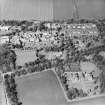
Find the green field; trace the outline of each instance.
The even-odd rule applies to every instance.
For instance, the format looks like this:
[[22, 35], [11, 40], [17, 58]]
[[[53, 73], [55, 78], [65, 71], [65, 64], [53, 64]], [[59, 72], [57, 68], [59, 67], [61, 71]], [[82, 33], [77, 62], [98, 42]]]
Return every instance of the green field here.
[[16, 80], [16, 81], [18, 85], [18, 90], [20, 97], [21, 101], [22, 99], [23, 105], [65, 105], [66, 101], [65, 97], [64, 96], [63, 92], [55, 75], [52, 71], [49, 71], [41, 73], [26, 77]]
[[18, 85], [17, 89], [19, 93], [19, 96], [23, 103], [23, 105], [105, 105], [105, 97], [102, 97], [91, 99], [86, 100], [77, 102], [73, 102], [71, 103], [66, 101], [65, 97], [64, 96], [63, 92], [55, 75], [52, 71], [47, 71], [45, 72], [44, 72], [32, 75], [33, 76], [28, 76], [27, 78], [27, 76], [16, 80], [16, 81]]
[[17, 62], [16, 60], [17, 65], [21, 65], [22, 66], [27, 62], [34, 61], [36, 58], [36, 52], [34, 51], [28, 50], [24, 51], [26, 50], [15, 50], [15, 52], [17, 56]]

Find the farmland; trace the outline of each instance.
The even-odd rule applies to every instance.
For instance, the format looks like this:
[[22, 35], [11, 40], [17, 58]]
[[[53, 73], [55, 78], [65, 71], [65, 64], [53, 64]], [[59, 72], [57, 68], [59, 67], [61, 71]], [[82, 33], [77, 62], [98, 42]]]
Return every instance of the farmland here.
[[18, 90], [20, 97], [21, 101], [22, 99], [23, 105], [65, 105], [63, 104], [67, 101], [66, 100], [63, 93], [58, 81], [57, 80], [57, 79], [53, 72], [51, 71], [46, 71], [48, 72], [38, 73], [40, 74], [30, 76], [25, 78], [21, 78], [16, 80], [18, 85]]
[[82, 101], [74, 102], [71, 103], [66, 101], [65, 97], [64, 96], [63, 92], [55, 75], [52, 71], [48, 71], [46, 72], [38, 73], [37, 75], [35, 74], [31, 76], [20, 78], [19, 77], [16, 81], [18, 85], [18, 88], [19, 96], [23, 103], [23, 105], [85, 105], [83, 104], [88, 105], [104, 105], [105, 101], [105, 97], [100, 97], [92, 99], [87, 99]]

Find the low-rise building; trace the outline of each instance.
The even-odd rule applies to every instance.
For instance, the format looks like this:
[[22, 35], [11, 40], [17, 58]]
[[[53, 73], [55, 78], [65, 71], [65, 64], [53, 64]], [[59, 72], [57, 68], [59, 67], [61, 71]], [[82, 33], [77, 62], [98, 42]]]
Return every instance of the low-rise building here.
[[1, 36], [0, 37], [0, 44], [5, 44], [9, 42], [9, 36], [5, 35]]
[[8, 31], [11, 27], [12, 26], [8, 26], [0, 25], [0, 31]]

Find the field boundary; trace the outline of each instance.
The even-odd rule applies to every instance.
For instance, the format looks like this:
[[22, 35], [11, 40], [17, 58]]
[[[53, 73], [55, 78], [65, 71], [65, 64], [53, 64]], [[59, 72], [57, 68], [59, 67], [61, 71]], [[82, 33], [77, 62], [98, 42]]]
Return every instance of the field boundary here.
[[68, 99], [67, 102], [75, 102], [82, 101], [86, 100], [93, 99], [100, 97], [105, 97], [105, 94], [99, 94], [101, 95], [97, 95], [91, 96], [89, 98], [89, 96], [81, 98], [79, 98], [71, 100]]
[[66, 91], [65, 91], [63, 86], [62, 85], [61, 81], [58, 76], [56, 72], [54, 71], [56, 70], [52, 70], [53, 72], [56, 76], [61, 88], [66, 99], [67, 101], [68, 99], [68, 98], [66, 94]]
[[61, 87], [65, 97], [67, 101], [68, 102], [72, 102], [70, 103], [75, 102], [82, 101], [90, 99], [92, 99], [100, 97], [105, 97], [105, 94], [96, 95], [92, 96], [88, 97], [90, 96], [87, 97], [79, 98], [71, 100], [67, 97], [66, 91], [65, 91], [60, 79], [59, 78], [55, 70], [52, 70], [56, 76]]
[[49, 70], [54, 71], [51, 69], [55, 69], [54, 68], [48, 69], [47, 69], [40, 72], [29, 73], [25, 75], [19, 76], [18, 78], [18, 76], [14, 78], [17, 79], [22, 79], [22, 78], [34, 75], [39, 74], [44, 72], [51, 71]]

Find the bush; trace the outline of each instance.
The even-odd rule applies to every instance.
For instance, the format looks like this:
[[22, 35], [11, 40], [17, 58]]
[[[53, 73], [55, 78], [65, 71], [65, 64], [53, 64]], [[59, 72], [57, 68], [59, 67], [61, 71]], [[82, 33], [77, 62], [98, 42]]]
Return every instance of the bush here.
[[24, 69], [22, 69], [22, 74], [25, 75], [27, 74], [27, 71]]

